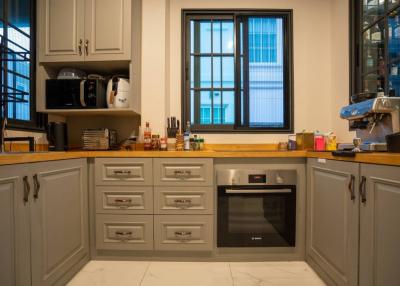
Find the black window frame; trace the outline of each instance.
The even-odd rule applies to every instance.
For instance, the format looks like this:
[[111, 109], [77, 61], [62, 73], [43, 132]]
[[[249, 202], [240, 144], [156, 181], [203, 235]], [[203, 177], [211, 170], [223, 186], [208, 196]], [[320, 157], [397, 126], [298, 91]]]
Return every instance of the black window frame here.
[[[39, 132], [45, 132], [48, 118], [47, 114], [40, 113], [36, 112], [36, 50], [37, 28], [37, 0], [30, 0], [31, 9], [30, 10], [30, 25], [31, 29], [30, 38], [30, 92], [30, 120], [18, 120], [20, 119], [7, 118], [7, 129], [12, 130], [30, 131]], [[13, 24], [8, 21], [8, 4], [10, 0], [3, 0], [3, 15], [0, 15], [2, 21], [4, 26], [13, 26]], [[3, 115], [1, 111], [0, 118]], [[5, 71], [5, 75], [8, 73]]]
[[[293, 9], [264, 9], [260, 10], [248, 9], [205, 9], [182, 9], [182, 32], [181, 53], [182, 65], [181, 69], [182, 73], [181, 81], [182, 99], [182, 116], [183, 122], [191, 121], [190, 106], [190, 91], [189, 74], [190, 52], [189, 47], [190, 37], [187, 37], [188, 26], [192, 18], [204, 16], [209, 18], [211, 16], [231, 16], [234, 21], [234, 49], [235, 83], [234, 89], [235, 99], [235, 123], [231, 125], [226, 124], [212, 125], [193, 124], [191, 128], [192, 132], [207, 133], [293, 133], [294, 127], [294, 107], [293, 52]], [[283, 50], [284, 54], [283, 58], [284, 80], [284, 104], [285, 108], [284, 113], [284, 126], [280, 128], [262, 127], [250, 127], [248, 123], [248, 112], [244, 112], [244, 119], [245, 125], [241, 124], [241, 112], [240, 83], [240, 66], [239, 62], [240, 52], [240, 47], [237, 40], [240, 32], [239, 27], [241, 19], [248, 17], [256, 17], [258, 16], [278, 16], [282, 18], [284, 22], [283, 29]], [[242, 109], [248, 111], [248, 101], [244, 100], [247, 107]], [[246, 48], [246, 41], [244, 41], [243, 47]], [[244, 76], [249, 73], [244, 71]], [[244, 53], [247, 58], [248, 53]], [[243, 89], [248, 91], [248, 87]], [[249, 96], [244, 96], [245, 100]], [[243, 84], [246, 85], [246, 79]], [[245, 70], [246, 64], [243, 65]]]

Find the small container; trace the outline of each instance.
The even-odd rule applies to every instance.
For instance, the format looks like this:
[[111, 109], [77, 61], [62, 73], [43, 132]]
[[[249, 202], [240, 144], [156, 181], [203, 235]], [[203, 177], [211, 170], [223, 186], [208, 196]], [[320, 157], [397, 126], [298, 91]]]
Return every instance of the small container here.
[[288, 149], [288, 142], [279, 142], [278, 146], [278, 150], [281, 151], [287, 151]]
[[391, 75], [398, 75], [398, 66], [396, 64], [392, 64], [391, 67], [390, 71]]
[[321, 134], [315, 134], [314, 137], [314, 150], [317, 151], [325, 151], [325, 136]]
[[171, 138], [167, 138], [167, 150], [170, 151], [175, 151], [176, 139], [177, 138], [173, 137]]
[[152, 139], [151, 143], [152, 147], [152, 150], [158, 151], [160, 148], [160, 136], [158, 135], [152, 135]]
[[297, 150], [307, 150], [312, 151], [314, 148], [314, 133], [310, 132], [302, 132], [300, 133], [296, 133], [296, 140]]
[[175, 150], [178, 151], [183, 151], [184, 149], [184, 135], [182, 133], [178, 133], [177, 135], [176, 133], [176, 137]]
[[162, 137], [161, 139], [160, 137], [160, 151], [167, 151], [167, 139], [166, 137]]
[[325, 146], [326, 151], [335, 151], [337, 148], [337, 143], [336, 136], [335, 134], [331, 132], [325, 136]]
[[289, 135], [288, 140], [288, 150], [296, 150], [297, 148], [296, 139], [296, 135]]
[[199, 150], [202, 150], [200, 151], [204, 150], [205, 144], [204, 138], [200, 138], [199, 141]]

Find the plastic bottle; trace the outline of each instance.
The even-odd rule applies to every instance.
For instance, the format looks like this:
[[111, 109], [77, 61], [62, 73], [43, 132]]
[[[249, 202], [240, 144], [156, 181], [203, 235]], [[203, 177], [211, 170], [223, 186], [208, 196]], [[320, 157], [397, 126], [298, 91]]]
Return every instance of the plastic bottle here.
[[184, 149], [185, 151], [189, 151], [190, 149], [190, 122], [189, 120], [186, 124], [186, 128], [184, 134]]
[[150, 150], [152, 149], [151, 138], [151, 130], [149, 122], [146, 122], [146, 126], [144, 130], [144, 137], [143, 135], [144, 141], [144, 150]]

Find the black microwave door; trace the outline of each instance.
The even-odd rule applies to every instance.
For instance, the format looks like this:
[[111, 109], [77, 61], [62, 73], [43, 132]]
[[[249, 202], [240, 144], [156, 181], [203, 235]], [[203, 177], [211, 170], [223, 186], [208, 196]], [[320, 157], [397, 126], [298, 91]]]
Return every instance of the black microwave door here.
[[218, 187], [218, 231], [217, 243], [218, 247], [290, 247], [295, 246], [295, 240], [296, 198], [295, 188], [291, 188], [291, 193], [247, 194], [242, 194], [238, 193], [232, 194], [227, 194], [225, 187]]

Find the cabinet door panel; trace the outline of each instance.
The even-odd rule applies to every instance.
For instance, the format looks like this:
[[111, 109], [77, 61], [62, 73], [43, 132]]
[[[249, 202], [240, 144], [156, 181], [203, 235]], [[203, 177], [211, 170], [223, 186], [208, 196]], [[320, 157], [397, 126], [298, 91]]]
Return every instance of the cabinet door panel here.
[[[67, 1], [63, 0], [38, 0], [39, 42], [39, 61], [44, 62], [69, 61], [83, 61], [84, 59], [83, 51], [84, 29], [84, 0], [71, 0]], [[81, 40], [81, 50], [79, 47]]]
[[358, 225], [358, 196], [351, 200], [351, 193], [349, 190], [349, 183], [353, 187], [354, 191], [358, 180], [358, 164], [335, 161], [322, 161], [322, 164], [317, 160], [309, 160], [308, 173], [308, 199], [307, 248], [307, 257], [312, 260], [338, 285], [357, 285]]
[[130, 60], [131, 32], [131, 0], [86, 0], [85, 13], [85, 41], [88, 41], [88, 53], [86, 56], [85, 60]]
[[31, 285], [30, 272], [30, 258], [29, 209], [29, 202], [23, 203], [23, 190], [21, 174], [25, 172], [24, 167], [20, 166], [6, 166], [0, 167], [0, 246], [0, 273], [1, 285], [9, 286], [14, 285]]
[[49, 162], [45, 164], [39, 164], [32, 168], [33, 173], [37, 174], [40, 187], [38, 198], [33, 201], [31, 205], [32, 261], [32, 271], [33, 285], [52, 285], [59, 279], [73, 266], [88, 256], [88, 213], [86, 169], [86, 160], [67, 160], [69, 161]]
[[398, 244], [400, 240], [400, 168], [394, 167], [371, 165], [362, 164], [361, 175], [366, 178], [366, 202], [361, 204], [360, 253], [360, 285], [371, 286], [376, 286], [380, 285], [389, 286], [400, 285], [400, 274], [399, 270], [400, 260], [400, 248]]

